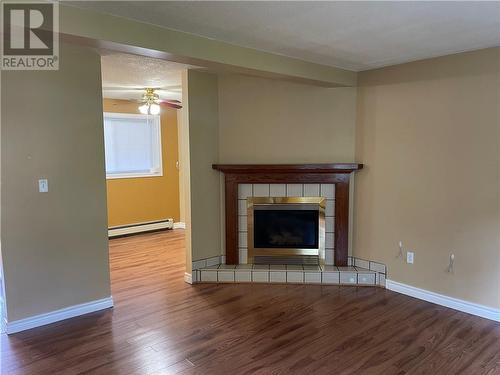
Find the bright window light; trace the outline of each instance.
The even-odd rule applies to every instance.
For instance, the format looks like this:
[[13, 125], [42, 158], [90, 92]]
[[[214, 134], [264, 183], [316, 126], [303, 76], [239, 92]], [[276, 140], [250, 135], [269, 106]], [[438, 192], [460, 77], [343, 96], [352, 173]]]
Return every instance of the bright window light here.
[[105, 162], [106, 166], [106, 175], [108, 179], [162, 176], [162, 164], [160, 116], [155, 115], [104, 113]]

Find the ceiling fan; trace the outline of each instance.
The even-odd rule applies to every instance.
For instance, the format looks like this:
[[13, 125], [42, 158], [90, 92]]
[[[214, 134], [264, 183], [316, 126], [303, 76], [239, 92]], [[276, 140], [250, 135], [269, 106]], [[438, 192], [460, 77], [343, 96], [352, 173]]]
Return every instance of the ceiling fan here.
[[160, 105], [164, 105], [173, 108], [178, 109], [182, 108], [180, 101], [176, 100], [160, 99], [158, 94], [156, 93], [154, 88], [146, 88], [144, 93], [140, 101], [141, 105], [139, 107], [139, 111], [143, 114], [147, 114], [156, 115], [160, 113]]
[[[150, 88], [140, 87], [103, 87], [103, 92], [105, 96], [113, 98], [125, 98], [136, 101], [140, 104], [139, 111], [144, 114], [159, 114], [161, 105], [177, 109], [182, 108], [180, 101], [175, 99], [160, 99], [158, 92], [164, 95], [180, 96], [180, 93], [175, 85], [171, 87], [163, 87]], [[133, 97], [139, 97], [141, 91], [142, 93], [141, 98], [134, 100]]]

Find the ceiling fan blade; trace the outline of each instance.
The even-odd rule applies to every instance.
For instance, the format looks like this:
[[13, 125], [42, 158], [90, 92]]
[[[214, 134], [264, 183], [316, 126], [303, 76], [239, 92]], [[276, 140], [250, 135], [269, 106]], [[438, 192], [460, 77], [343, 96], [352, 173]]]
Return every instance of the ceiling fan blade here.
[[143, 91], [145, 92], [147, 88], [151, 88], [155, 91], [179, 91], [181, 90], [181, 86], [176, 85], [164, 86], [155, 87], [147, 86], [129, 85], [119, 86], [107, 86], [103, 85], [103, 90], [128, 90]]
[[159, 99], [160, 102], [167, 102], [181, 104], [181, 101], [174, 99]]
[[145, 91], [145, 89], [144, 88], [134, 87], [102, 87], [103, 91]]
[[176, 109], [181, 109], [182, 107], [183, 106], [173, 103], [172, 103], [168, 101], [160, 101], [160, 105], [162, 105]]
[[[161, 99], [157, 101], [160, 104], [167, 104], [180, 105], [181, 103], [181, 102], [177, 100]], [[140, 103], [144, 103], [146, 102], [142, 99], [128, 99], [129, 101], [134, 102]]]

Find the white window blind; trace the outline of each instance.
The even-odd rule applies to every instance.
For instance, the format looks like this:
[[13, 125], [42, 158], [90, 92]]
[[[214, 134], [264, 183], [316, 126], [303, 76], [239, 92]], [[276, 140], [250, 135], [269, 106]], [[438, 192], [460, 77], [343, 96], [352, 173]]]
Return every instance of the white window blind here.
[[159, 116], [132, 114], [104, 113], [105, 162], [107, 178], [125, 178], [158, 176], [162, 176], [161, 133]]

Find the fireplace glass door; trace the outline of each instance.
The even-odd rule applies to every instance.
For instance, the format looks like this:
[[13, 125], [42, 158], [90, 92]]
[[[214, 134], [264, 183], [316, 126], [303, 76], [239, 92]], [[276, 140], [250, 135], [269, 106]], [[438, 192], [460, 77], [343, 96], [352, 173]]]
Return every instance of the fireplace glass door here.
[[255, 197], [247, 199], [248, 215], [248, 263], [312, 264], [323, 263], [325, 234], [324, 216], [325, 200], [321, 197], [261, 197]]

